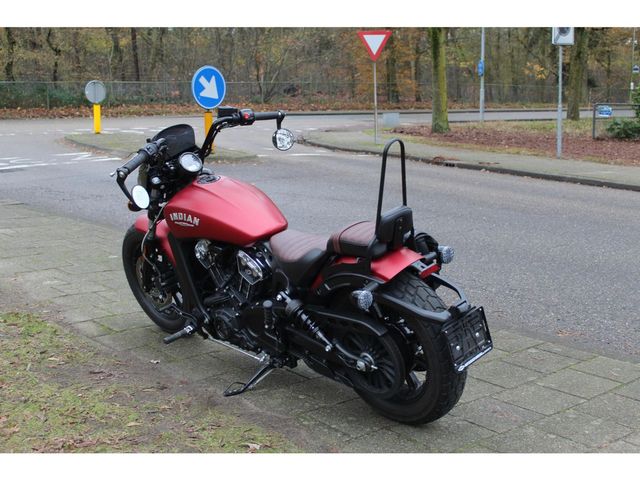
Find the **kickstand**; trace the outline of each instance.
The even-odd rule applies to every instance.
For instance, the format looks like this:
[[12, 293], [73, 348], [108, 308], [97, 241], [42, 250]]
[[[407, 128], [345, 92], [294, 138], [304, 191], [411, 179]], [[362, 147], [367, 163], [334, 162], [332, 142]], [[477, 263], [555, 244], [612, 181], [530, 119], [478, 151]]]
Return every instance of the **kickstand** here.
[[[249, 381], [245, 383], [239, 382], [234, 382], [224, 391], [223, 395], [226, 397], [238, 395], [243, 393], [257, 384], [268, 375], [276, 368], [271, 361], [260, 367], [260, 368]], [[237, 388], [232, 388], [235, 386]]]

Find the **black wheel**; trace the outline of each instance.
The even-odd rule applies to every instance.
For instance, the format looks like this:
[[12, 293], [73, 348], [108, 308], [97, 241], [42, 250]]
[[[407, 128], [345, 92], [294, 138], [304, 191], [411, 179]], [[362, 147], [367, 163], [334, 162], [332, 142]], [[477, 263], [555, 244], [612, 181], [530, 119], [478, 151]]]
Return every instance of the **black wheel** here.
[[153, 242], [148, 242], [145, 246], [145, 253], [143, 257], [141, 247], [144, 236], [132, 226], [126, 233], [123, 243], [122, 254], [125, 273], [130, 287], [134, 296], [144, 311], [160, 328], [169, 333], [173, 333], [184, 327], [184, 320], [172, 306], [180, 307], [182, 299], [178, 284], [174, 283], [174, 287], [164, 288], [160, 286], [160, 278], [168, 279], [173, 275], [173, 268], [165, 255], [158, 251]]
[[346, 370], [346, 374], [358, 393], [374, 395], [379, 398], [389, 398], [398, 392], [401, 387], [406, 374], [403, 355], [393, 337], [388, 333], [379, 337], [358, 332], [349, 332], [341, 337], [341, 342], [349, 351], [357, 353], [363, 363], [375, 366], [375, 369], [364, 369], [360, 371], [353, 369]]
[[[453, 408], [462, 394], [466, 380], [466, 372], [459, 373], [454, 370], [446, 342], [437, 325], [430, 324], [410, 318], [404, 318], [396, 312], [387, 311], [383, 312], [393, 324], [398, 325], [396, 336], [398, 342], [404, 349], [406, 368], [406, 375], [402, 386], [396, 395], [387, 399], [361, 392], [358, 392], [365, 401], [381, 414], [396, 421], [409, 424], [419, 424], [431, 422], [443, 416]], [[446, 307], [435, 291], [418, 278], [407, 272], [403, 272], [385, 287], [386, 292], [405, 302], [430, 311], [443, 311]]]

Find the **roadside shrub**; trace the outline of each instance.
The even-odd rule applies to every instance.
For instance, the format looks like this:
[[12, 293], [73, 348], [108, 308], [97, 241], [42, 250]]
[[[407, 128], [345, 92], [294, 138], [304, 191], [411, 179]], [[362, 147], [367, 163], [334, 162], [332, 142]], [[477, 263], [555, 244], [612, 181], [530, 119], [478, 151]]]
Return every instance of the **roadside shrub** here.
[[608, 125], [606, 129], [609, 136], [613, 138], [622, 139], [640, 139], [640, 120], [638, 119], [631, 120], [627, 119], [619, 120], [617, 119]]
[[634, 91], [632, 96], [633, 106], [635, 113], [635, 119], [631, 119], [615, 120], [609, 124], [606, 128], [607, 133], [610, 137], [620, 139], [640, 139], [640, 87]]

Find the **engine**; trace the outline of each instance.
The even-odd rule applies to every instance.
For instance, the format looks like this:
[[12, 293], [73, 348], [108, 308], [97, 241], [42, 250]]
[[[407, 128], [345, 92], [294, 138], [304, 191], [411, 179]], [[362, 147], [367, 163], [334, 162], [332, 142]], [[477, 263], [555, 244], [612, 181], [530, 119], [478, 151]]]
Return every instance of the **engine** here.
[[209, 309], [213, 324], [213, 330], [218, 338], [234, 343], [246, 349], [255, 350], [257, 346], [252, 340], [252, 334], [247, 331], [240, 318], [242, 309], [248, 305], [259, 300], [271, 276], [271, 255], [269, 250], [263, 245], [258, 244], [253, 247], [241, 249], [230, 245], [218, 244], [204, 239], [198, 241], [195, 246], [195, 256], [208, 273], [213, 286], [211, 294], [204, 299], [204, 305]]

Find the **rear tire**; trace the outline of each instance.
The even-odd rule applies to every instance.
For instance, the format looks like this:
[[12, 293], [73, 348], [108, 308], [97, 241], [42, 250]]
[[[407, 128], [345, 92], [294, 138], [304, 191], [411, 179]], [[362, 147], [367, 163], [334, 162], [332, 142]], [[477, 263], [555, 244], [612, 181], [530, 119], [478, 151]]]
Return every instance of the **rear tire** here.
[[[125, 234], [122, 250], [122, 259], [127, 280], [134, 296], [147, 315], [165, 332], [173, 333], [179, 331], [184, 325], [184, 319], [174, 311], [168, 310], [160, 313], [159, 309], [171, 303], [179, 303], [181, 298], [179, 289], [169, 292], [159, 292], [166, 297], [163, 301], [159, 301], [159, 294], [153, 295], [153, 285], [144, 285], [144, 280], [140, 270], [144, 265], [145, 260], [142, 256], [141, 247], [144, 235], [132, 226]], [[147, 242], [147, 257], [155, 247], [153, 242]], [[167, 263], [166, 268], [174, 268]]]
[[[407, 379], [400, 393], [389, 399], [382, 399], [359, 392], [364, 401], [381, 414], [398, 422], [410, 424], [421, 424], [435, 421], [450, 411], [461, 397], [466, 381], [466, 372], [459, 373], [454, 370], [446, 341], [439, 326], [412, 318], [403, 318], [413, 333], [412, 349], [422, 347], [423, 355], [415, 356], [416, 361], [414, 365], [407, 364]], [[407, 272], [403, 272], [384, 287], [386, 292], [398, 299], [422, 309], [433, 311], [442, 311], [447, 308], [435, 291], [418, 278]], [[384, 314], [389, 316], [392, 321], [402, 316], [395, 312], [388, 311]], [[418, 375], [425, 376], [423, 382], [419, 381]], [[414, 357], [411, 351], [409, 357]]]

